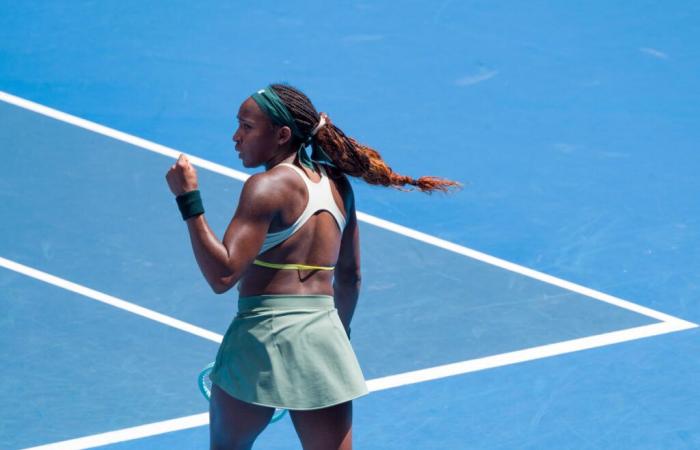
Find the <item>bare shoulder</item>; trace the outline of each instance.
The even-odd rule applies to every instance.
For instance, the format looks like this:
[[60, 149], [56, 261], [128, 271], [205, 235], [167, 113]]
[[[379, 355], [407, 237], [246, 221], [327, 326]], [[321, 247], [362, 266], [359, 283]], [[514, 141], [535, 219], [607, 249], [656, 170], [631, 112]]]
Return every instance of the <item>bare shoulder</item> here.
[[240, 197], [240, 205], [244, 205], [248, 208], [252, 208], [273, 209], [279, 206], [281, 201], [280, 192], [284, 190], [280, 188], [280, 183], [284, 184], [285, 180], [273, 171], [258, 173], [251, 175], [245, 182]]
[[241, 195], [241, 203], [254, 207], [278, 208], [282, 206], [290, 190], [296, 187], [295, 174], [290, 170], [285, 170], [278, 167], [274, 167], [270, 170], [252, 175], [245, 181]]

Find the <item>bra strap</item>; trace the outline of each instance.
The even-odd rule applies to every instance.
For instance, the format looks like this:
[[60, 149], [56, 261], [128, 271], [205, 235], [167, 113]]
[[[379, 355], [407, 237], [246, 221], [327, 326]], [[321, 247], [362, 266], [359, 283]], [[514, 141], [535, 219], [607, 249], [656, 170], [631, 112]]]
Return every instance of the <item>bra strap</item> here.
[[278, 263], [273, 263], [262, 261], [256, 258], [253, 262], [254, 265], [275, 269], [291, 269], [314, 270], [334, 270], [334, 266], [319, 266], [299, 264], [289, 263], [282, 264]]

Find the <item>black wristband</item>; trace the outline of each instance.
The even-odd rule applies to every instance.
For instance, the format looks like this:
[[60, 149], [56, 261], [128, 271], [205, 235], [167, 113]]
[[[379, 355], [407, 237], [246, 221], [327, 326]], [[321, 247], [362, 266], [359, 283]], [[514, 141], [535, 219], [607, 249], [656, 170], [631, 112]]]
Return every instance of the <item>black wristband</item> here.
[[190, 218], [195, 217], [204, 213], [204, 209], [199, 190], [193, 190], [177, 196], [176, 201], [184, 221]]

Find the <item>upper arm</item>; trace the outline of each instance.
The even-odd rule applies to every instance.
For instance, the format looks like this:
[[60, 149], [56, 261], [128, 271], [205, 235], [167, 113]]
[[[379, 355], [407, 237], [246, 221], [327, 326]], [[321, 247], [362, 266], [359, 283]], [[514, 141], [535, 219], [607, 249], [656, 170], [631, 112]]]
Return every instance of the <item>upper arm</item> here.
[[223, 244], [227, 251], [231, 270], [231, 277], [227, 284], [234, 285], [255, 258], [262, 246], [271, 222], [278, 211], [279, 200], [276, 195], [272, 180], [263, 173], [252, 175], [244, 184], [236, 211], [224, 235]]
[[346, 209], [346, 225], [343, 231], [338, 260], [335, 267], [335, 278], [337, 282], [356, 282], [360, 280], [361, 276], [359, 229], [356, 214], [354, 195], [350, 184], [344, 176], [345, 181], [343, 187]]

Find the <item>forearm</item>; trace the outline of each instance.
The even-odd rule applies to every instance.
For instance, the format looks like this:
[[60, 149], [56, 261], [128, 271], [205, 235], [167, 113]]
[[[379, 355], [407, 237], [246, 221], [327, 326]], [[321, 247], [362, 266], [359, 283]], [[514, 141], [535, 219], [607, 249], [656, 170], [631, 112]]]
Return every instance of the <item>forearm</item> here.
[[334, 299], [336, 308], [341, 321], [346, 330], [350, 330], [350, 325], [357, 303], [359, 297], [360, 283], [359, 280], [355, 282], [334, 282]]
[[227, 281], [234, 275], [230, 264], [230, 255], [225, 247], [210, 228], [203, 213], [186, 221], [194, 254], [201, 271], [207, 281], [215, 292], [223, 292], [236, 282], [229, 284]]

